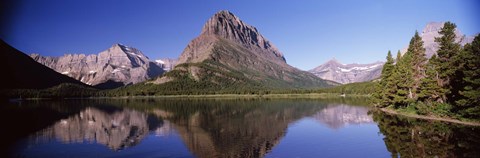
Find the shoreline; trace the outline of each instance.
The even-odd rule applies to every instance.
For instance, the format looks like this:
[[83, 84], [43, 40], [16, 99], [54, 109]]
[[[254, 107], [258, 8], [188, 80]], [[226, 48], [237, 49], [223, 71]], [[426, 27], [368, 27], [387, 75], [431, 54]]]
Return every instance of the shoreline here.
[[[296, 98], [303, 99], [301, 98], [309, 99], [307, 98], [314, 99], [331, 98], [335, 98], [364, 97], [369, 97], [369, 95], [363, 95], [353, 94], [345, 96], [341, 96], [340, 94], [334, 93], [307, 93], [303, 94], [295, 93], [291, 93], [287, 94], [215, 94], [193, 95], [169, 95], [147, 96], [129, 96], [107, 97], [86, 97], [56, 98], [23, 98], [19, 100], [41, 100], [62, 99], [66, 100], [71, 99], [134, 99], [153, 98], [151, 99], [158, 98], [186, 98], [184, 99], [193, 98], [205, 98], [203, 99], [212, 98], [212, 99], [219, 98], [275, 98]], [[17, 100], [19, 99], [9, 99], [12, 100]]]
[[392, 109], [382, 108], [378, 108], [376, 109], [380, 109], [380, 111], [390, 114], [397, 115], [399, 115], [412, 118], [428, 120], [439, 121], [453, 123], [465, 125], [472, 126], [480, 126], [480, 122], [461, 121], [461, 120], [449, 118], [442, 118], [434, 116], [429, 116], [414, 114], [410, 114], [396, 111]]

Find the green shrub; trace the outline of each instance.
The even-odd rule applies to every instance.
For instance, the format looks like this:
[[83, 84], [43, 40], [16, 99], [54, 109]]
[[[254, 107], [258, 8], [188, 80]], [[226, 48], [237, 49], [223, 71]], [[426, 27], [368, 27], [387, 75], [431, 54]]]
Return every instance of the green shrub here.
[[418, 103], [415, 103], [416, 112], [421, 115], [425, 115], [429, 114], [430, 109], [431, 110], [430, 106], [425, 103], [421, 102], [416, 102]]
[[432, 111], [434, 113], [441, 116], [447, 116], [451, 113], [452, 105], [445, 103], [441, 103], [435, 102], [433, 106], [434, 107]]

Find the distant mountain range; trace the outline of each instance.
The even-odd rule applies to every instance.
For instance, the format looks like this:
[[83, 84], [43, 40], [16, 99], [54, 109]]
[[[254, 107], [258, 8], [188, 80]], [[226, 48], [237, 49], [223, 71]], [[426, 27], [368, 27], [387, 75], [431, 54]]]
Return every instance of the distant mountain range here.
[[[379, 61], [374, 63], [364, 64], [343, 64], [334, 59], [333, 59], [313, 69], [309, 70], [309, 72], [323, 79], [329, 80], [344, 84], [358, 82], [363, 82], [372, 80], [376, 79], [380, 77], [384, 62]], [[439, 47], [437, 43], [433, 40], [437, 37], [441, 37], [438, 31], [440, 31], [444, 24], [444, 22], [432, 22], [427, 24], [420, 35], [424, 43], [424, 47], [426, 50], [426, 55], [428, 59], [434, 54], [435, 54]], [[474, 36], [467, 36], [461, 33], [461, 31], [457, 29], [455, 32], [456, 34], [456, 41], [463, 45], [473, 42]], [[408, 45], [400, 52], [404, 53], [408, 50]]]
[[33, 59], [42, 64], [51, 68], [60, 73], [76, 79], [86, 84], [94, 86], [102, 89], [109, 88], [114, 88], [131, 84], [135, 84], [158, 76], [164, 73], [165, 69], [171, 69], [173, 60], [166, 60], [168, 65], [162, 60], [151, 61], [138, 49], [120, 44], [115, 44], [108, 49], [97, 54], [86, 55], [84, 54], [65, 54], [64, 56], [58, 57], [41, 56], [38, 54], [32, 54], [30, 55]]
[[[63, 83], [73, 83], [81, 85], [89, 85], [104, 89], [113, 88], [140, 83], [148, 86], [140, 88], [143, 94], [144, 90], [155, 93], [155, 91], [174, 91], [180, 93], [187, 91], [208, 91], [215, 92], [224, 91], [228, 92], [242, 90], [312, 88], [318, 88], [350, 83], [370, 81], [379, 78], [381, 73], [384, 62], [378, 62], [367, 64], [343, 64], [333, 59], [307, 72], [294, 68], [287, 63], [282, 53], [254, 27], [245, 23], [232, 13], [228, 11], [220, 11], [215, 14], [206, 22], [199, 36], [192, 40], [186, 47], [178, 59], [163, 59], [151, 60], [138, 49], [120, 44], [115, 44], [106, 50], [96, 54], [87, 55], [83, 54], [66, 54], [60, 57], [42, 56], [38, 54], [30, 54], [31, 58], [2, 41], [1, 45], [2, 57], [7, 62], [1, 62], [2, 66], [9, 68], [6, 72], [7, 77], [3, 79], [2, 88], [29, 88], [38, 89], [51, 87]], [[438, 49], [438, 45], [433, 38], [441, 36], [437, 33], [443, 26], [444, 22], [433, 22], [426, 25], [421, 34], [427, 57], [431, 57]], [[472, 41], [474, 36], [466, 36], [456, 29], [457, 41], [463, 45]]]
[[343, 64], [336, 60], [333, 59], [309, 71], [313, 74], [323, 79], [329, 80], [344, 84], [358, 82], [363, 82], [373, 80], [379, 77], [381, 73], [383, 66], [384, 62], [378, 62], [367, 64]]
[[55, 69], [57, 75], [71, 80], [75, 79], [85, 84], [104, 89], [114, 88], [127, 85], [131, 85], [154, 79], [146, 83], [154, 83], [150, 88], [157, 90], [154, 85], [177, 91], [188, 91], [192, 89], [203, 90], [214, 92], [220, 90], [234, 91], [241, 89], [246, 90], [257, 89], [313, 88], [317, 88], [338, 85], [337, 83], [320, 79], [312, 74], [295, 68], [287, 64], [284, 55], [254, 27], [245, 23], [229, 11], [220, 11], [210, 18], [204, 26], [200, 35], [189, 43], [178, 59], [165, 59], [151, 60], [138, 49], [120, 44], [115, 44], [106, 50], [96, 54], [87, 55], [83, 54], [68, 54], [58, 57], [42, 56], [38, 54], [31, 54], [28, 60], [37, 62], [48, 67], [50, 72]]
[[310, 88], [332, 86], [337, 84], [333, 82], [323, 80], [307, 72], [295, 68], [287, 64], [284, 55], [254, 27], [245, 23], [229, 11], [220, 11], [208, 20], [204, 26], [200, 35], [191, 41], [180, 56], [176, 67], [165, 75], [152, 82], [159, 85], [171, 83], [194, 83], [200, 85], [205, 85], [205, 88], [213, 90], [218, 89], [232, 89], [252, 87], [263, 88]]

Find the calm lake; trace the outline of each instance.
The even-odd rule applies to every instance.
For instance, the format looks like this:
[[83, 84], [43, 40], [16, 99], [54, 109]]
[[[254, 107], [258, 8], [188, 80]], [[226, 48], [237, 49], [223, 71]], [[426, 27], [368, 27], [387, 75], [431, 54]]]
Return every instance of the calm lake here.
[[371, 110], [365, 99], [337, 98], [339, 99], [113, 99], [109, 100], [95, 99], [90, 100], [28, 101], [2, 103], [1, 109], [2, 141], [2, 157], [138, 157], [200, 157], [204, 158], [221, 157], [374, 157], [478, 157], [480, 153], [480, 128], [433, 121], [428, 121], [389, 115]]

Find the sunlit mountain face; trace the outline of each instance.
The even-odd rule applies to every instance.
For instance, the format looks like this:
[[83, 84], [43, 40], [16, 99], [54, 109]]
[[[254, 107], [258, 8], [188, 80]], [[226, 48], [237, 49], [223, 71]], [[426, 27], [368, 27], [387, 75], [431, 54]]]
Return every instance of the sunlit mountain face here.
[[160, 60], [152, 61], [138, 49], [121, 44], [114, 44], [109, 48], [97, 54], [92, 54], [88, 55], [82, 54], [66, 54], [60, 57], [44, 56], [37, 54], [31, 54], [32, 59], [62, 74], [78, 80], [83, 83], [105, 89], [110, 88], [115, 88], [127, 85], [139, 83], [156, 77], [164, 73], [164, 68], [169, 69], [165, 64], [169, 64], [168, 67], [172, 66], [171, 64]]

